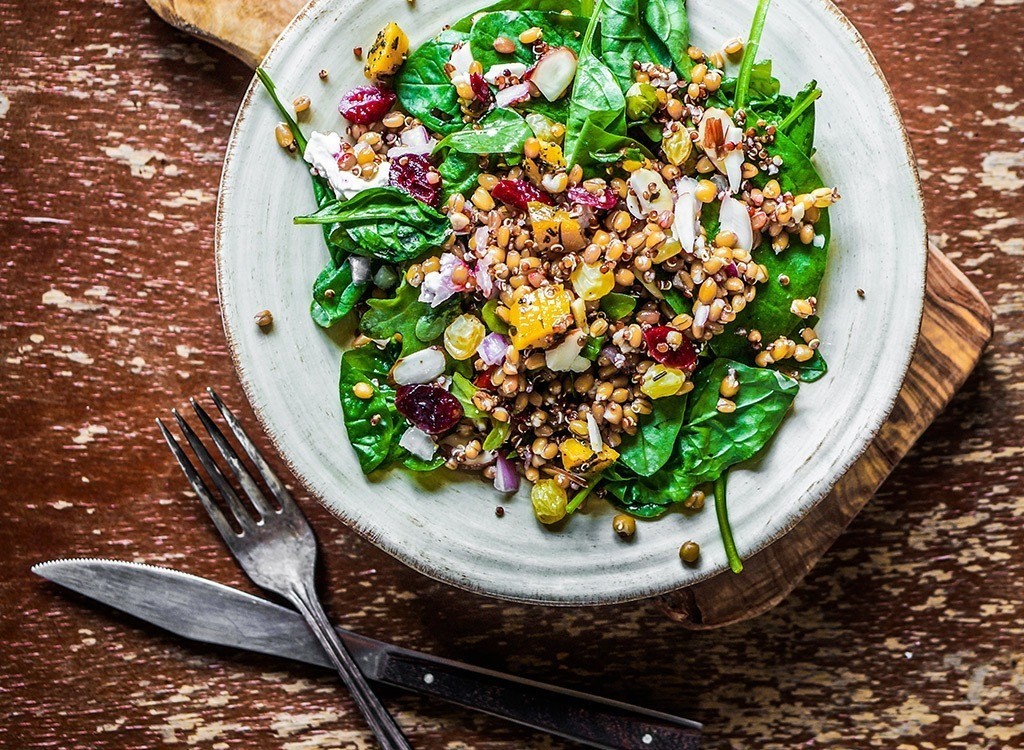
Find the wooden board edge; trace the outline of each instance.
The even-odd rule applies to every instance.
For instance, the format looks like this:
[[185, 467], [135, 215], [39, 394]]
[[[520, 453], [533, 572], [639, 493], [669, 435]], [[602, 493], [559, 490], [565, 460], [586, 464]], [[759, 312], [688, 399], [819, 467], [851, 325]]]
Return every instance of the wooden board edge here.
[[259, 2], [244, 0], [226, 4], [201, 0], [145, 0], [151, 9], [163, 20], [183, 32], [219, 47], [240, 60], [254, 70], [278, 36], [307, 3], [306, 0], [266, 0]]
[[882, 482], [949, 402], [979, 361], [993, 333], [992, 312], [980, 293], [953, 263], [934, 247], [930, 247], [927, 273], [926, 298], [920, 339], [906, 379], [892, 414], [874, 442], [828, 496], [785, 536], [747, 561], [742, 575], [725, 573], [691, 587], [660, 597], [665, 614], [688, 629], [713, 629], [746, 620], [772, 609], [799, 584], [876, 492]]

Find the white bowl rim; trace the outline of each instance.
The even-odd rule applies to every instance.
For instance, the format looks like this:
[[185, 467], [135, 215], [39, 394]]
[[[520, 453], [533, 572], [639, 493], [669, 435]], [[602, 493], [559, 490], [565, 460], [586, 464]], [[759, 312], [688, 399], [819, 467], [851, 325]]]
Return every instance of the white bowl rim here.
[[[290, 457], [280, 436], [275, 433], [268, 418], [259, 408], [255, 383], [244, 376], [238, 343], [221, 305], [221, 318], [233, 367], [256, 417], [275, 450], [302, 485], [330, 513], [365, 539], [414, 570], [434, 580], [474, 593], [497, 599], [527, 604], [554, 606], [594, 606], [631, 602], [682, 590], [729, 572], [728, 567], [720, 565], [702, 572], [681, 586], [672, 583], [636, 587], [630, 590], [602, 592], [597, 596], [586, 593], [557, 598], [518, 595], [512, 592], [490, 590], [467, 579], [458, 577], [445, 568], [431, 566], [398, 546], [391, 545], [378, 529], [365, 527], [349, 518], [338, 508], [325, 500]], [[870, 425], [845, 455], [845, 461], [834, 469], [828, 482], [822, 485], [816, 496], [791, 513], [775, 532], [751, 547], [745, 558], [750, 559], [784, 537], [828, 496], [842, 477], [862, 458], [892, 414], [918, 346], [924, 310], [928, 260], [928, 235], [921, 180], [908, 131], [890, 86], [877, 60], [857, 28], [832, 0], [805, 0], [819, 6], [846, 29], [877, 76], [899, 128], [899, 136], [904, 148], [920, 215], [916, 217], [924, 231], [923, 259], [918, 286], [913, 290], [917, 300], [913, 338], [898, 366], [898, 385]], [[225, 151], [216, 209], [214, 242], [218, 300], [223, 298], [226, 271], [223, 245], [225, 186], [230, 178], [230, 170], [240, 128], [261, 85], [254, 74], [239, 106]], [[310, 14], [324, 6], [344, 0], [309, 0], [278, 36], [260, 64], [268, 67], [293, 32]]]

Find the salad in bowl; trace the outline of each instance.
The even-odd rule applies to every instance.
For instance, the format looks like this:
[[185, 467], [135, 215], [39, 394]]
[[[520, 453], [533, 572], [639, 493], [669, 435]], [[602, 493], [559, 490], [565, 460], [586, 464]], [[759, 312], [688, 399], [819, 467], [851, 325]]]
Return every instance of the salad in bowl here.
[[[543, 525], [567, 524], [582, 505], [602, 496], [619, 508], [612, 527], [623, 538], [635, 534], [635, 518], [656, 518], [675, 508], [698, 512], [712, 494], [730, 565], [742, 568], [729, 529], [724, 493], [728, 469], [759, 454], [781, 425], [800, 388], [827, 371], [816, 330], [817, 297], [830, 252], [829, 210], [840, 194], [822, 181], [814, 166], [815, 102], [822, 93], [814, 80], [795, 93], [783, 93], [769, 61], [757, 59], [770, 1], [759, 1], [749, 36], [708, 52], [692, 45], [684, 0], [510, 0], [457, 21], [414, 50], [398, 23], [388, 23], [361, 55], [367, 81], [344, 81], [337, 132], [303, 132], [301, 122], [311, 100], [301, 95], [287, 108], [266, 71], [257, 72], [283, 116], [275, 138], [308, 168], [318, 209], [294, 223], [320, 226], [328, 250], [326, 267], [313, 283], [311, 318], [326, 329], [348, 320], [358, 333], [341, 359], [340, 392], [347, 438], [363, 471], [463, 469], [478, 472], [497, 496], [530, 482], [534, 514]], [[696, 562], [700, 547], [689, 541], [679, 549], [684, 562]]]

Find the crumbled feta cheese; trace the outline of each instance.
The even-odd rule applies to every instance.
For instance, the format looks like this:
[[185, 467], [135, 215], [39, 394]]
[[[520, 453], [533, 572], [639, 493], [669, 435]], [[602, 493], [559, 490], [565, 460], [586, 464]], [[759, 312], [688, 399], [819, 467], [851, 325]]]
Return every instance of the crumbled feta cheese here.
[[340, 169], [337, 161], [342, 151], [341, 137], [336, 133], [322, 133], [314, 131], [309, 138], [303, 157], [310, 166], [312, 172], [328, 180], [336, 195], [347, 199], [366, 189], [388, 185], [389, 165], [386, 161], [380, 164], [375, 175], [368, 179]]
[[468, 42], [453, 46], [449, 62], [454, 68], [451, 74], [451, 81], [454, 86], [460, 83], [469, 83], [470, 67], [474, 61], [470, 45]]
[[493, 65], [484, 73], [484, 78], [486, 82], [496, 86], [498, 77], [507, 77], [512, 76], [521, 80], [527, 71], [527, 67], [524, 63], [511, 62], [509, 63], [501, 63]]

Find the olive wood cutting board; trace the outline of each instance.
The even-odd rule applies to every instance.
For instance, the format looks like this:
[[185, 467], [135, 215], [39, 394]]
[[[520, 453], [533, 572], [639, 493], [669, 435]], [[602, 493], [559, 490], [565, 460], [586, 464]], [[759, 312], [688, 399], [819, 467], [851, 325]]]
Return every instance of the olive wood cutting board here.
[[[789, 594], [816, 564], [966, 380], [992, 336], [992, 312], [977, 289], [936, 247], [929, 247], [926, 294], [920, 337], [907, 377], [891, 415], [867, 450], [831, 491], [807, 516], [776, 542], [745, 561], [741, 576], [729, 572], [661, 597], [666, 613], [686, 628], [709, 629], [739, 622], [767, 611]], [[305, 4], [306, 0], [146, 0], [154, 11], [173, 26], [222, 48], [254, 68], [279, 34]]]

